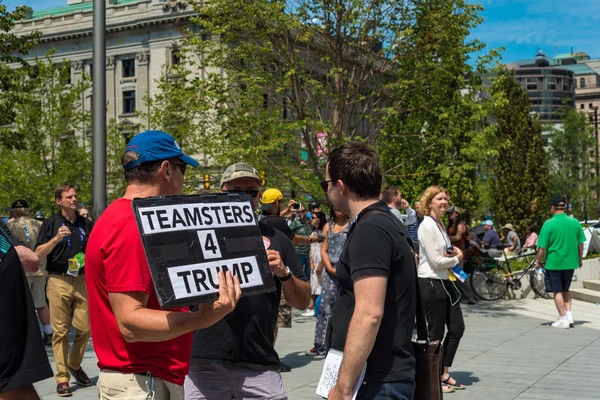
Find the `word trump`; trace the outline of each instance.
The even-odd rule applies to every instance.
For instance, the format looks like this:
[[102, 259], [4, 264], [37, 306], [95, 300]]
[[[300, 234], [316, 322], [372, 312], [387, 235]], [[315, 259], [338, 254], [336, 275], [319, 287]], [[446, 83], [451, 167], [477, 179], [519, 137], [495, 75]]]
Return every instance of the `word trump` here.
[[173, 289], [174, 294], [177, 299], [209, 294], [218, 293], [219, 288], [218, 281], [218, 275], [219, 271], [231, 271], [233, 276], [238, 276], [242, 289], [263, 285], [263, 282], [256, 258], [253, 256], [233, 259], [181, 266], [168, 268], [168, 273]]
[[200, 203], [156, 206], [152, 207], [139, 207], [138, 212], [144, 234], [164, 233], [174, 231], [214, 228], [236, 227], [243, 226], [255, 226], [256, 222], [250, 202], [224, 202], [218, 203], [204, 204]]

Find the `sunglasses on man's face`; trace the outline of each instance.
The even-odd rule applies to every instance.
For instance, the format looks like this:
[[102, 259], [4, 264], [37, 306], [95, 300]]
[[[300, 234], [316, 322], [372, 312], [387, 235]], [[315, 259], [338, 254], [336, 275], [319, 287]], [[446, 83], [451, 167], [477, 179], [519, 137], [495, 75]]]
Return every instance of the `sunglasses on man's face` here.
[[327, 193], [328, 191], [328, 186], [329, 183], [335, 181], [332, 179], [328, 180], [325, 180], [320, 182], [320, 185], [323, 191]]
[[239, 190], [233, 189], [231, 190], [222, 190], [222, 192], [227, 193], [243, 193], [248, 195], [254, 198], [255, 197], [259, 194], [259, 190], [251, 189], [243, 190]]
[[182, 163], [170, 161], [171, 165], [175, 166], [176, 167], [180, 170], [183, 175], [185, 175], [185, 173], [187, 165], [186, 163]]

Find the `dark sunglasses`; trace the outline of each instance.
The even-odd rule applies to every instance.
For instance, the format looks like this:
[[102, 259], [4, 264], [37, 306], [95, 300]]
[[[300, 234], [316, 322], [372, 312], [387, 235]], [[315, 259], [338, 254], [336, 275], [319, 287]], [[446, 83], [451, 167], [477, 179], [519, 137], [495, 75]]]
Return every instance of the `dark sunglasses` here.
[[328, 183], [335, 181], [332, 179], [329, 180], [325, 180], [320, 182], [320, 185], [323, 191], [327, 193], [328, 189]]
[[175, 162], [175, 161], [170, 160], [169, 163], [179, 169], [184, 176], [185, 174], [185, 173], [187, 165], [186, 163]]
[[227, 193], [243, 193], [249, 195], [254, 198], [255, 197], [259, 194], [259, 190], [255, 190], [249, 189], [247, 190], [222, 190], [222, 192]]

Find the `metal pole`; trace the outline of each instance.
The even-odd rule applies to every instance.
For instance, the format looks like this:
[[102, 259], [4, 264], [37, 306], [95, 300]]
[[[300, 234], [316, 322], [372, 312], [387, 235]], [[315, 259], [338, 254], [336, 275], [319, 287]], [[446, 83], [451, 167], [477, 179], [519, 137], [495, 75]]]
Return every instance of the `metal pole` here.
[[105, 0], [93, 0], [93, 84], [92, 91], [93, 95], [92, 120], [92, 161], [93, 173], [92, 182], [93, 214], [96, 219], [106, 207], [106, 188], [107, 184], [106, 179], [106, 49], [105, 39], [106, 9]]
[[599, 134], [598, 129], [598, 109], [597, 105], [594, 109], [595, 125], [595, 176], [596, 180], [595, 184], [596, 188], [596, 218], [598, 219], [600, 216], [600, 194], [599, 179], [598, 174], [600, 173], [599, 152], [599, 147], [598, 138]]

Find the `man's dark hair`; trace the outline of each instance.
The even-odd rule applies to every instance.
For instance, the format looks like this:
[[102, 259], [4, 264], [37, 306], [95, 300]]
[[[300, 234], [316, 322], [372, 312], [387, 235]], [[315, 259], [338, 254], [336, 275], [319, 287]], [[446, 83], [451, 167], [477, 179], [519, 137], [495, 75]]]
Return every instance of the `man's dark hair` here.
[[56, 188], [54, 194], [56, 199], [62, 200], [62, 194], [65, 192], [70, 190], [71, 189], [75, 189], [74, 185], [67, 183], [63, 183]]
[[336, 185], [338, 180], [343, 181], [350, 191], [354, 193], [358, 198], [367, 199], [378, 198], [380, 194], [382, 183], [382, 171], [376, 151], [365, 143], [357, 141], [351, 141], [331, 151], [328, 158], [328, 170], [332, 185]]
[[[159, 161], [154, 161], [143, 163], [133, 168], [124, 171], [124, 176], [128, 184], [135, 182], [141, 184], [148, 184], [152, 182], [153, 178], [156, 174], [164, 160], [157, 160]], [[121, 165], [123, 166], [139, 158], [139, 154], [134, 151], [128, 151], [121, 157]], [[166, 160], [171, 162], [172, 159]]]
[[396, 187], [390, 186], [385, 189], [383, 193], [382, 198], [385, 202], [387, 204], [391, 203], [393, 199], [393, 197], [398, 195], [399, 191]]

